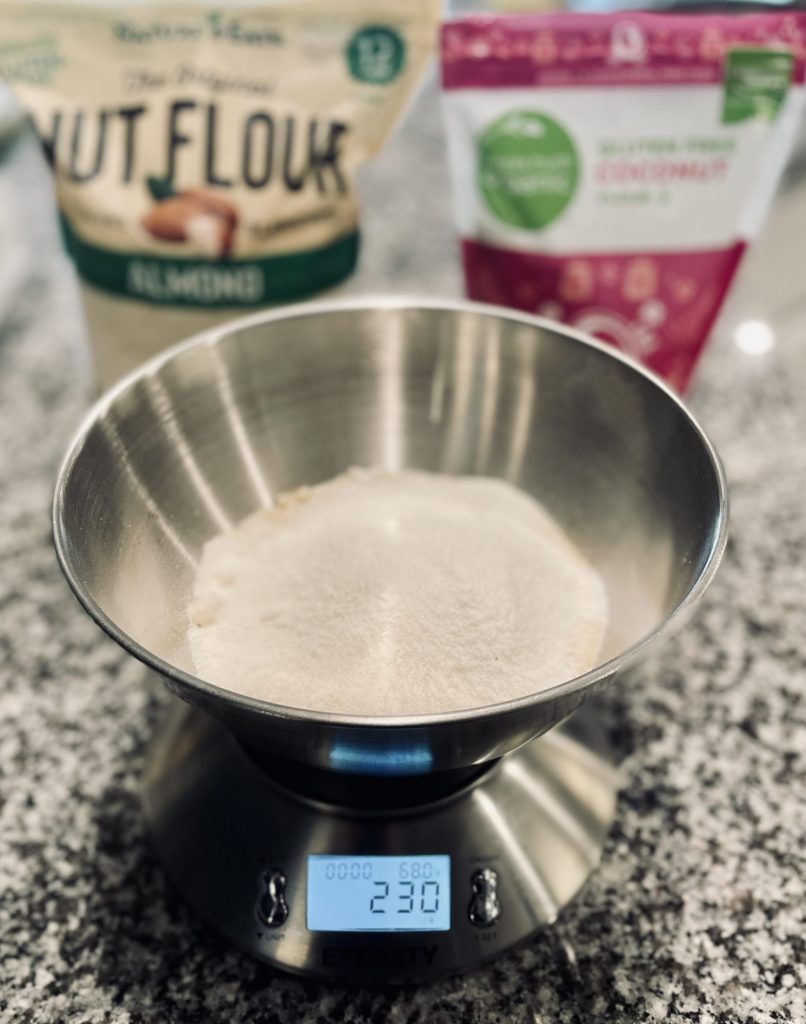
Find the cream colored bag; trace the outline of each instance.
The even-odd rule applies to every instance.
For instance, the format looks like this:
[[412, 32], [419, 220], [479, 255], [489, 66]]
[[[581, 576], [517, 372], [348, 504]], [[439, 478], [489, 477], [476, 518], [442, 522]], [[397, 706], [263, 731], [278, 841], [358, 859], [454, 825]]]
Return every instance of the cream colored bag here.
[[230, 5], [108, 3], [101, 5], [28, 2], [0, 5], [0, 72], [31, 115], [53, 169], [66, 242], [80, 274], [99, 377], [104, 386], [166, 345], [240, 312], [301, 297], [336, 283], [354, 270], [359, 240], [354, 181], [357, 168], [379, 149], [412, 92], [434, 43], [440, 0], [278, 0]]

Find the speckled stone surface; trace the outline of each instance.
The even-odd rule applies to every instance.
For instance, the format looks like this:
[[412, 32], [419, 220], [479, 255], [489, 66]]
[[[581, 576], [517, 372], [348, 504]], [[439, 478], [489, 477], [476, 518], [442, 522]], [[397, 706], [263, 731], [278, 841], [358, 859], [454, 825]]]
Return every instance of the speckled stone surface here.
[[[755, 360], [734, 349], [726, 316], [690, 399], [724, 456], [732, 492], [732, 535], [724, 565], [693, 624], [629, 684], [609, 694], [605, 708], [621, 753], [623, 788], [602, 867], [558, 923], [482, 972], [415, 990], [370, 992], [327, 987], [283, 976], [225, 946], [170, 890], [150, 848], [138, 802], [145, 748], [167, 699], [83, 614], [60, 576], [50, 542], [49, 503], [57, 463], [90, 393], [72, 277], [56, 246], [44, 178], [32, 146], [6, 147], [0, 171], [0, 828], [0, 1021], [39, 1024], [69, 1022], [249, 1024], [523, 1022], [801, 1022], [806, 1020], [806, 515], [804, 508], [806, 469], [806, 383], [789, 295], [774, 308], [752, 288], [781, 246], [781, 216], [749, 265], [733, 315], [764, 315], [789, 326], [770, 355]], [[361, 272], [343, 292], [401, 291], [457, 295], [459, 286], [439, 123], [427, 92], [399, 136], [365, 179], [368, 236]]]

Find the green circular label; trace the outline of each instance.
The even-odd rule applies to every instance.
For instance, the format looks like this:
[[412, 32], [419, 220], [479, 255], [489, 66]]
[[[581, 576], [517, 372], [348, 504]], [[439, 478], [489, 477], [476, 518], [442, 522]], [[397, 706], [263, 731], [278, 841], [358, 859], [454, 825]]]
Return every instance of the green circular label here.
[[405, 63], [405, 43], [400, 34], [391, 27], [379, 25], [370, 25], [362, 28], [351, 37], [346, 50], [347, 63], [351, 74], [357, 80], [374, 84], [386, 84], [394, 80], [400, 73]]
[[539, 230], [553, 222], [563, 211], [573, 197], [579, 178], [579, 162], [575, 148], [569, 136], [559, 124], [545, 115], [527, 111], [508, 113], [491, 124], [478, 139], [478, 177], [480, 190], [489, 209], [500, 220], [517, 228]]

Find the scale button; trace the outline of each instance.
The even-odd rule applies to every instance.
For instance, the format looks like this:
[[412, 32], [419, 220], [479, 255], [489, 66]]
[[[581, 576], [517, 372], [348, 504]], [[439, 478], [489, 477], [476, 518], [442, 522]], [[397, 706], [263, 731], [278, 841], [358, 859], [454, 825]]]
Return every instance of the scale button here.
[[501, 907], [498, 894], [499, 875], [493, 868], [484, 868], [474, 872], [471, 878], [471, 886], [472, 894], [468, 911], [469, 920], [475, 926], [484, 928], [489, 927], [496, 923], [501, 913]]
[[273, 928], [282, 926], [288, 918], [289, 910], [285, 894], [286, 878], [282, 870], [275, 866], [261, 873], [259, 881], [260, 887], [260, 892], [257, 904], [257, 917], [267, 926]]

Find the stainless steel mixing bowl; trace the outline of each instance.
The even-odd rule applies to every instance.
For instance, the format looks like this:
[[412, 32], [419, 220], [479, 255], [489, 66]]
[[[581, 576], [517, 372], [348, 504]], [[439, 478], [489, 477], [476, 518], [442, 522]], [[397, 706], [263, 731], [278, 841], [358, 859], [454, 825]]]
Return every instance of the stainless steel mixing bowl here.
[[[253, 746], [321, 768], [371, 774], [407, 774], [469, 766], [502, 755], [556, 725], [686, 617], [715, 573], [726, 539], [727, 506], [724, 476], [713, 446], [682, 404], [662, 383], [606, 346], [547, 321], [470, 303], [373, 300], [343, 304], [310, 304], [248, 317], [177, 346], [124, 380], [93, 407], [72, 443], [59, 475], [54, 502], [54, 541], [65, 576], [87, 611], [120, 645], [162, 675], [172, 692], [209, 712]], [[356, 464], [504, 477], [544, 503], [607, 581], [612, 617], [602, 664], [585, 675], [528, 697], [454, 714], [375, 718], [309, 712], [240, 696], [195, 677], [186, 643], [187, 607], [203, 543], [287, 489], [323, 481]]]

